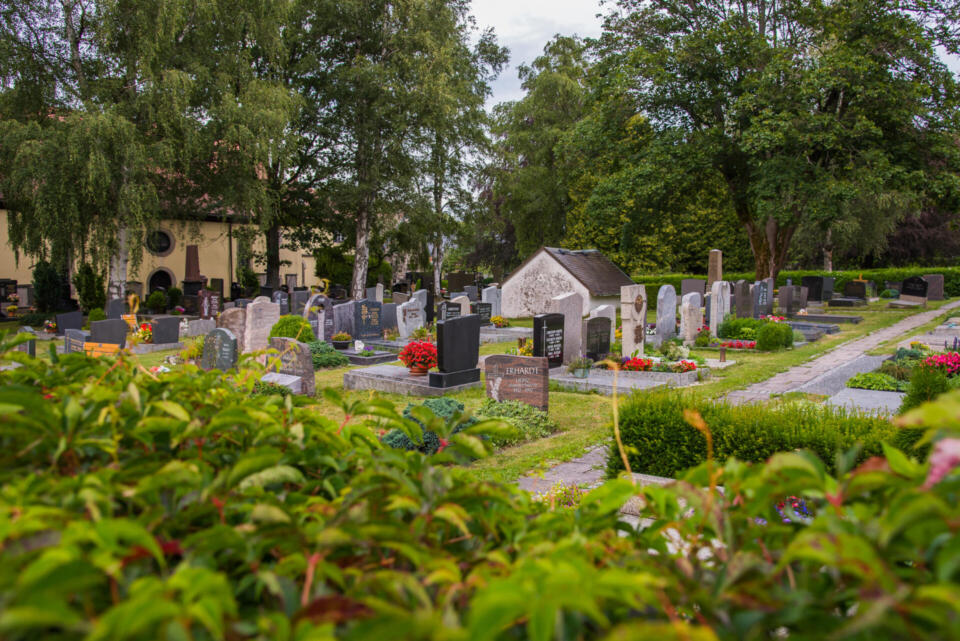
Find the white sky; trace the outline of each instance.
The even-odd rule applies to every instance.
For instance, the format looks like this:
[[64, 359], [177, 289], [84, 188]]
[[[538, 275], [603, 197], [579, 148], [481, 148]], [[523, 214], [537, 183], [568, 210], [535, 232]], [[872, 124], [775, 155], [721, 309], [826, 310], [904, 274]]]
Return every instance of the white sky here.
[[[520, 64], [532, 62], [542, 51], [547, 42], [556, 34], [595, 37], [600, 36], [602, 20], [596, 15], [602, 12], [599, 0], [473, 0], [472, 11], [481, 30], [493, 26], [499, 43], [510, 50], [510, 62], [493, 85], [493, 96], [488, 102], [488, 107], [504, 101], [520, 99], [523, 94], [517, 74], [517, 69]], [[960, 72], [960, 58], [945, 55], [949, 67], [955, 74]]]

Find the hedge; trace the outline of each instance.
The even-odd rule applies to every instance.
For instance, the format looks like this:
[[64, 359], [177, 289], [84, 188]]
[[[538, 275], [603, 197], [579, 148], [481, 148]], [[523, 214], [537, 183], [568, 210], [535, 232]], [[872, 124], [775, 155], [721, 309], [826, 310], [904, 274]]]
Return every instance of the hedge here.
[[[739, 406], [706, 401], [675, 392], [635, 393], [620, 410], [620, 434], [633, 472], [675, 478], [680, 472], [705, 462], [707, 453], [705, 436], [685, 422], [684, 409], [695, 409], [700, 413], [712, 433], [715, 457], [719, 462], [734, 457], [742, 461], [757, 463], [765, 461], [776, 453], [805, 449], [817, 455], [832, 473], [836, 454], [848, 450], [859, 442], [862, 446], [858, 456], [859, 461], [882, 454], [881, 441], [891, 440], [898, 430], [885, 418], [848, 412], [845, 408], [799, 403], [773, 408], [751, 404]], [[618, 447], [613, 443], [607, 457], [607, 472], [612, 478], [624, 470]]]
[[[861, 274], [865, 280], [872, 280], [878, 285], [878, 291], [884, 290], [884, 281], [900, 281], [912, 276], [923, 276], [929, 274], [943, 274], [945, 283], [945, 292], [948, 297], [960, 296], [960, 267], [914, 267], [912, 268], [891, 268], [826, 272], [822, 270], [799, 270], [781, 271], [776, 280], [776, 287], [786, 285], [787, 279], [791, 279], [794, 284], [799, 285], [803, 276], [826, 276], [836, 278], [834, 291], [840, 293], [845, 283], [860, 278]], [[646, 285], [649, 306], [652, 309], [656, 307], [657, 292], [662, 285], [669, 284], [674, 286], [679, 297], [681, 290], [681, 280], [691, 278], [706, 280], [706, 275], [682, 274], [639, 274], [632, 277], [635, 283]], [[756, 273], [752, 272], [724, 272], [724, 278], [729, 281], [746, 280], [753, 283], [756, 279]]]

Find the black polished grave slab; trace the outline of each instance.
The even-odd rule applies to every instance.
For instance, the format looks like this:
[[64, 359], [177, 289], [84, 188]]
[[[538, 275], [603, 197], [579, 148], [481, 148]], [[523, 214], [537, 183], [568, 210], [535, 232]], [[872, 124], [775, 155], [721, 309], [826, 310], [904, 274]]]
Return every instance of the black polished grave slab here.
[[857, 324], [863, 321], [863, 317], [859, 316], [853, 316], [837, 314], [813, 314], [799, 315], [789, 315], [789, 319], [808, 322], [827, 323], [848, 323]]
[[438, 372], [429, 372], [429, 386], [447, 388], [480, 381], [480, 371], [478, 367], [480, 324], [479, 316], [473, 314], [437, 322]]
[[461, 305], [458, 303], [454, 303], [446, 301], [439, 304], [438, 309], [438, 319], [442, 321], [460, 317], [461, 315]]
[[486, 326], [491, 324], [492, 312], [492, 303], [474, 302], [471, 305], [471, 313], [476, 314], [480, 317], [481, 326]]
[[801, 278], [801, 285], [808, 288], [808, 300], [813, 301], [823, 301], [824, 285], [824, 277], [818, 276], [805, 276]]
[[114, 299], [107, 302], [105, 311], [107, 319], [121, 319], [121, 316], [126, 313], [126, 302], [121, 299]]
[[866, 299], [845, 297], [835, 297], [828, 302], [828, 307], [859, 307], [868, 305]]
[[564, 315], [557, 313], [536, 315], [533, 320], [533, 356], [548, 358], [550, 367], [558, 367], [563, 365], [564, 332]]
[[126, 321], [118, 319], [108, 319], [101, 321], [95, 321], [90, 323], [90, 341], [96, 343], [103, 343], [119, 345], [122, 350], [126, 344], [126, 338], [130, 328]]
[[370, 300], [362, 300], [356, 302], [353, 308], [354, 314], [354, 319], [353, 327], [355, 334], [352, 334], [353, 338], [364, 339], [377, 339], [382, 338], [382, 304], [376, 301]]
[[168, 316], [164, 317], [155, 317], [151, 322], [153, 333], [153, 344], [157, 345], [179, 343], [179, 337], [180, 317], [174, 316]]
[[609, 317], [596, 317], [587, 320], [585, 323], [586, 329], [584, 334], [584, 338], [586, 346], [586, 356], [596, 361], [606, 357], [610, 352], [610, 347], [611, 321]]
[[867, 283], [863, 281], [849, 281], [844, 284], [843, 295], [844, 298], [862, 299], [867, 299]]
[[929, 287], [929, 283], [921, 277], [917, 276], [913, 276], [904, 280], [900, 292], [900, 296], [910, 296], [920, 298], [927, 298]]

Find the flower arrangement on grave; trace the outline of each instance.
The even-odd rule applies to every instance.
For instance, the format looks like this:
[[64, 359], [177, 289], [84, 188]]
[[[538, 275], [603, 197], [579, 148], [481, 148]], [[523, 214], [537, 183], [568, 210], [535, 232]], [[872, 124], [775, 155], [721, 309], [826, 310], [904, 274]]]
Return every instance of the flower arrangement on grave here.
[[365, 357], [373, 357], [377, 354], [376, 353], [375, 351], [369, 348], [364, 348], [363, 350], [359, 352], [358, 356]]
[[436, 367], [438, 362], [437, 347], [433, 343], [426, 341], [413, 341], [406, 346], [399, 354], [399, 360], [412, 371], [416, 370], [425, 372], [431, 368]]
[[954, 352], [946, 352], [948, 353], [936, 354], [926, 357], [922, 362], [920, 366], [940, 370], [944, 372], [948, 378], [960, 375], [960, 353]]
[[333, 335], [332, 338], [333, 341], [351, 341], [351, 335], [345, 332], [338, 332]]
[[149, 323], [142, 323], [134, 333], [134, 339], [140, 343], [153, 343], [153, 334], [152, 325]]
[[15, 293], [7, 295], [7, 301], [13, 303], [18, 303], [19, 301], [19, 295]]
[[756, 349], [756, 341], [745, 341], [737, 340], [735, 341], [728, 341], [720, 343], [720, 346], [733, 349]]
[[708, 326], [704, 326], [700, 328], [699, 327], [697, 335], [695, 338], [694, 345], [697, 347], [706, 347], [710, 345], [712, 338], [709, 327]]
[[56, 333], [57, 329], [56, 323], [50, 320], [45, 320], [43, 326], [43, 330], [48, 333]]
[[622, 341], [623, 335], [622, 325], [615, 328], [615, 340], [618, 341]]
[[628, 371], [649, 371], [653, 368], [653, 363], [652, 359], [647, 359], [639, 357], [631, 357], [633, 358], [624, 359], [621, 364], [621, 370]]
[[490, 322], [497, 328], [505, 328], [510, 326], [509, 321], [500, 315], [491, 317]]
[[567, 368], [571, 374], [585, 376], [584, 372], [588, 372], [593, 365], [593, 360], [588, 358], [581, 357], [570, 362]]
[[6, 311], [8, 316], [16, 316], [18, 311], [18, 305], [14, 304], [12, 305], [7, 306]]
[[187, 310], [183, 307], [178, 305], [173, 309], [171, 313], [174, 315], [183, 315], [186, 311]]
[[785, 321], [786, 317], [782, 316], [770, 315], [766, 315], [761, 318], [766, 321], [778, 323]]

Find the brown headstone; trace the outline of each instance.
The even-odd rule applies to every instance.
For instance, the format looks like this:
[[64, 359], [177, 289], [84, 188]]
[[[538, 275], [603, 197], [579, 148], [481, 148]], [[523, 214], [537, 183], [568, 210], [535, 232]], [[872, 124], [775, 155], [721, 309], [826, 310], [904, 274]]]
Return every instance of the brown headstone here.
[[538, 408], [544, 411], [548, 411], [549, 373], [548, 359], [544, 357], [533, 357], [506, 355], [489, 355], [484, 361], [487, 396], [498, 402], [509, 400], [516, 400]]
[[723, 280], [722, 265], [722, 251], [718, 249], [713, 249], [709, 251], [708, 277], [706, 287], [709, 291], [715, 281]]
[[183, 281], [196, 282], [202, 279], [199, 267], [199, 251], [197, 245], [187, 245], [186, 250], [185, 275]]

